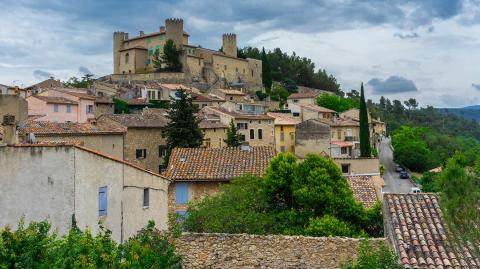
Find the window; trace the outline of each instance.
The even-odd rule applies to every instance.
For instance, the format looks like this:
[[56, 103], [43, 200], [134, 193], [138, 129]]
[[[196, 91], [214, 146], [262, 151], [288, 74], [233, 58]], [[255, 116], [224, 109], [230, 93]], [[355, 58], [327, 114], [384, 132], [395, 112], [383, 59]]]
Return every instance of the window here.
[[233, 97], [228, 98], [231, 100], [233, 100]]
[[147, 153], [146, 150], [147, 149], [136, 149], [136, 158], [138, 159], [142, 158], [146, 158]]
[[237, 123], [237, 129], [248, 129], [248, 123]]
[[254, 139], [255, 134], [255, 130], [254, 129], [250, 129], [250, 138], [251, 140]]
[[281, 146], [280, 149], [280, 150], [283, 154], [285, 151], [285, 146]]
[[165, 169], [166, 168], [164, 164], [160, 164], [162, 165], [159, 165], [159, 174], [161, 174]]
[[281, 132], [280, 135], [280, 141], [284, 141], [284, 132]]
[[164, 145], [159, 145], [158, 148], [159, 153], [159, 157], [164, 157], [166, 152], [166, 146]]
[[187, 204], [188, 202], [188, 184], [185, 182], [177, 182], [175, 185], [176, 191], [175, 189], [176, 200], [176, 204]]
[[204, 140], [205, 142], [205, 147], [210, 148], [211, 146], [211, 140], [212, 139], [208, 138]]
[[283, 126], [280, 126], [280, 129], [283, 133], [284, 129]]
[[143, 205], [144, 207], [148, 207], [149, 205], [149, 188], [144, 188], [143, 193]]
[[149, 56], [152, 56], [153, 55], [153, 51], [154, 49], [153, 48], [149, 48], [149, 54], [148, 52]]
[[67, 113], [71, 113], [71, 105], [69, 104], [67, 104], [66, 111]]
[[146, 59], [145, 64], [148, 65], [150, 64], [150, 59]]
[[89, 114], [93, 114], [94, 112], [94, 110], [93, 105], [86, 105], [86, 113]]
[[54, 104], [53, 109], [54, 112], [59, 112], [59, 105], [58, 104]]
[[349, 174], [350, 172], [350, 164], [341, 164], [342, 173], [345, 174]]
[[341, 147], [341, 154], [347, 154], [347, 147]]
[[107, 187], [105, 186], [99, 188], [99, 193], [98, 197], [99, 201], [99, 216], [106, 216], [107, 214]]
[[129, 62], [129, 53], [126, 53], [125, 56], [125, 64], [128, 64]]
[[258, 129], [258, 139], [261, 140], [263, 139], [263, 129]]
[[340, 141], [341, 139], [341, 130], [338, 130], [337, 133], [337, 137]]
[[245, 135], [241, 134], [243, 135], [240, 135], [240, 138], [242, 142], [246, 141], [246, 139]]

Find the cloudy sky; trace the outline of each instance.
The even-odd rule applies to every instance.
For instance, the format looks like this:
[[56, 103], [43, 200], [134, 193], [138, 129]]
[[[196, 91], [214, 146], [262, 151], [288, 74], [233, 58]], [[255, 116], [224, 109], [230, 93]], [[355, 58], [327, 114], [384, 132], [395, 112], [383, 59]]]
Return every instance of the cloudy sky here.
[[216, 49], [221, 46], [221, 34], [225, 32], [236, 32], [239, 46], [255, 46], [270, 49], [278, 47], [287, 52], [311, 58], [318, 68], [325, 69], [336, 76], [344, 90], [357, 89], [362, 81], [366, 84], [367, 97], [377, 100], [382, 95], [396, 99], [417, 98], [421, 104], [445, 107], [458, 107], [480, 103], [480, 0], [267, 0], [244, 0], [240, 1], [222, 0], [159, 0], [155, 1], [85, 0], [0, 0], [0, 84], [27, 86], [51, 76], [64, 80], [71, 76], [80, 76], [86, 73], [92, 73], [98, 76], [112, 73], [112, 33], [117, 30], [126, 31], [132, 36], [143, 30], [147, 33], [157, 31], [167, 17], [182, 17], [185, 22], [185, 29], [191, 34], [190, 43]]

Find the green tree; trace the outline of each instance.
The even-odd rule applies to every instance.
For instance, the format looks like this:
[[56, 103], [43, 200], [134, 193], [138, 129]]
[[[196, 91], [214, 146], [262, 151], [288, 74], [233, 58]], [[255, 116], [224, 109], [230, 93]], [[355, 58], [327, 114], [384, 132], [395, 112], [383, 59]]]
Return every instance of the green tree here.
[[178, 48], [173, 40], [168, 39], [165, 44], [163, 48], [163, 52], [160, 56], [160, 50], [155, 50], [153, 57], [153, 63], [155, 68], [158, 72], [162, 71], [175, 72], [181, 72], [182, 68], [182, 64], [180, 60], [181, 54], [182, 54], [182, 50]]
[[120, 99], [116, 98], [113, 98], [114, 106], [114, 113], [116, 114], [120, 114], [129, 113], [129, 108], [128, 104], [124, 101]]
[[176, 96], [176, 98], [172, 101], [171, 108], [168, 112], [167, 118], [170, 120], [164, 130], [167, 140], [167, 144], [172, 148], [178, 147], [189, 148], [193, 148], [201, 146], [203, 141], [203, 135], [198, 126], [199, 120], [195, 115], [198, 111], [198, 107], [194, 105], [191, 96], [190, 98], [184, 90], [178, 90]]
[[262, 62], [262, 78], [263, 84], [265, 87], [267, 93], [269, 93], [272, 87], [272, 78], [271, 67], [267, 56], [263, 47], [262, 50], [261, 58]]
[[70, 77], [67, 82], [63, 82], [64, 86], [68, 88], [91, 88], [93, 85], [95, 81], [95, 79], [93, 79], [94, 74], [85, 74], [80, 80], [76, 77]]
[[368, 113], [365, 101], [363, 81], [361, 85], [360, 102], [359, 116], [360, 124], [360, 156], [363, 157], [371, 157], [370, 133], [368, 118]]
[[316, 101], [317, 105], [334, 110], [338, 112], [343, 112], [352, 108], [356, 108], [359, 106], [358, 103], [354, 103], [351, 99], [344, 98], [339, 96], [325, 93], [323, 93], [319, 97], [318, 96]]
[[322, 216], [324, 217], [319, 217], [311, 219], [310, 220], [306, 229], [305, 230], [305, 235], [312, 236], [341, 236], [350, 237], [355, 235], [355, 231], [352, 230], [350, 224], [346, 222], [340, 220], [333, 216], [327, 215]]
[[384, 244], [382, 244], [377, 248], [372, 247], [368, 242], [369, 241], [363, 240], [360, 246], [358, 253], [358, 257], [356, 261], [350, 261], [345, 264], [342, 264], [341, 269], [370, 269], [374, 268], [379, 269], [401, 269], [404, 267], [399, 264], [399, 259], [392, 250], [391, 250]]
[[228, 147], [237, 147], [241, 145], [240, 136], [236, 127], [232, 119], [227, 130], [227, 138], [225, 141]]
[[480, 221], [480, 154], [475, 166], [468, 166], [468, 160], [465, 155], [458, 153], [448, 160], [447, 164], [439, 179], [440, 193], [440, 204], [444, 215], [449, 227], [455, 236], [461, 240], [464, 245], [470, 245], [473, 252], [480, 257], [480, 229], [477, 228]]
[[287, 89], [282, 85], [278, 83], [273, 83], [273, 84], [270, 95], [271, 96], [271, 100], [276, 101], [280, 101], [281, 105], [282, 104], [286, 103], [287, 98], [289, 95], [289, 93]]

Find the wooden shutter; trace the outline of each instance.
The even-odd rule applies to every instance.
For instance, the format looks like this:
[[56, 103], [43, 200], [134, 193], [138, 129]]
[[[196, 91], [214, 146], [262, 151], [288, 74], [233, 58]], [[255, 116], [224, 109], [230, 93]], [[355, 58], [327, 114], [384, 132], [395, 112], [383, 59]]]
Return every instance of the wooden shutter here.
[[176, 197], [176, 203], [179, 204], [187, 204], [188, 202], [188, 183], [184, 182], [177, 182], [175, 185], [176, 189], [176, 193], [175, 191]]
[[106, 186], [104, 187], [100, 187], [99, 190], [99, 216], [106, 216], [107, 214], [107, 188]]

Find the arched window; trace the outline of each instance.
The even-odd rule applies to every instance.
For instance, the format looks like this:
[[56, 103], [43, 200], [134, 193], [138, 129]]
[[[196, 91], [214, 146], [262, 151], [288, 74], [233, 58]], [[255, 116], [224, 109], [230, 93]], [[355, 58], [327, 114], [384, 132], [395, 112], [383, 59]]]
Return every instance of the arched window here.
[[128, 64], [129, 60], [129, 53], [126, 53], [125, 56], [125, 64]]

